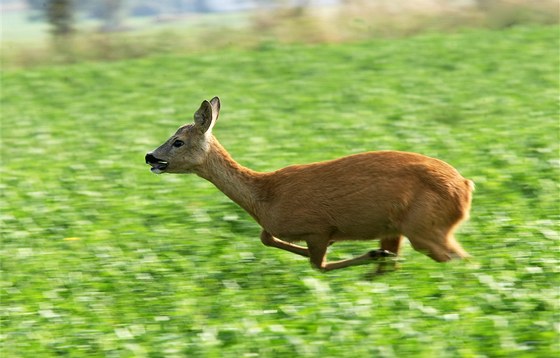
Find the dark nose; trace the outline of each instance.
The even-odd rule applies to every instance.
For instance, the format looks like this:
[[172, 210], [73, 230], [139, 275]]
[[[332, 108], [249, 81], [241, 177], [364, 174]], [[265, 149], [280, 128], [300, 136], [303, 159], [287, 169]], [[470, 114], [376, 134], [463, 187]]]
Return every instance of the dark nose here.
[[154, 163], [158, 163], [159, 160], [154, 156], [153, 155], [152, 153], [147, 153], [145, 157], [146, 164]]

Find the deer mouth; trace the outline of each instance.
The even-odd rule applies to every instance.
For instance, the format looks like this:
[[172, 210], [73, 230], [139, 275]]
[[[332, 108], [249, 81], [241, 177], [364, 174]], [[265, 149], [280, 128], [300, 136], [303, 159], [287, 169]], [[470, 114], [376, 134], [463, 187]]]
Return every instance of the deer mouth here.
[[160, 174], [164, 172], [168, 166], [169, 164], [168, 162], [157, 158], [151, 154], [147, 154], [145, 160], [146, 158], [146, 164], [150, 165], [151, 166], [150, 171], [156, 174]]
[[163, 161], [153, 164], [154, 163], [148, 163], [153, 167], [149, 169], [154, 173], [156, 174], [160, 174], [164, 172], [168, 165], [168, 163]]

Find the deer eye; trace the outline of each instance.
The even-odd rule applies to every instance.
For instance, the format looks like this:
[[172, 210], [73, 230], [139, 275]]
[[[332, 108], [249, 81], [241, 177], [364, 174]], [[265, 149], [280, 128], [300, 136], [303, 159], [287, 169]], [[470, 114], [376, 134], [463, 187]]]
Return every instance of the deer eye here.
[[184, 142], [180, 140], [175, 140], [172, 145], [177, 148], [183, 146], [184, 144]]

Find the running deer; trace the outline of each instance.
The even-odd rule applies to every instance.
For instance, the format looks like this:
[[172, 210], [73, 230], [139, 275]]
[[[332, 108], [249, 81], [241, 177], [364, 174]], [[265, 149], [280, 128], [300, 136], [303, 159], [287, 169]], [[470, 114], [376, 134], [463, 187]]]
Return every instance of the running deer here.
[[[152, 173], [193, 173], [208, 180], [253, 217], [262, 228], [260, 239], [264, 245], [278, 248], [309, 258], [312, 265], [323, 272], [373, 262], [387, 256], [397, 256], [403, 237], [407, 237], [414, 249], [439, 262], [447, 261], [455, 257], [469, 257], [452, 235], [459, 224], [468, 217], [474, 185], [445, 162], [418, 154], [395, 151], [378, 151], [356, 154], [332, 160], [302, 165], [293, 165], [271, 172], [256, 172], [236, 162], [211, 133], [219, 115], [221, 101], [215, 96], [211, 101], [204, 101], [194, 115], [194, 123], [182, 126], [161, 146], [145, 156], [146, 163], [150, 165]], [[326, 260], [327, 248], [334, 242], [348, 240], [371, 240], [380, 239], [380, 248], [353, 258], [332, 262]], [[306, 247], [294, 244], [299, 241], [306, 243]]]

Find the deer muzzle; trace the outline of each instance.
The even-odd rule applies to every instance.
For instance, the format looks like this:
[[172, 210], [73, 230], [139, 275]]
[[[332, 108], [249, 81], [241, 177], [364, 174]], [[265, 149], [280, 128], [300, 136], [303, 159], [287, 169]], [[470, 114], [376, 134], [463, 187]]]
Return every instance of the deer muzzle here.
[[156, 174], [160, 174], [163, 173], [168, 166], [168, 162], [155, 157], [152, 153], [148, 153], [145, 157], [146, 164], [150, 165], [151, 167], [151, 171]]

